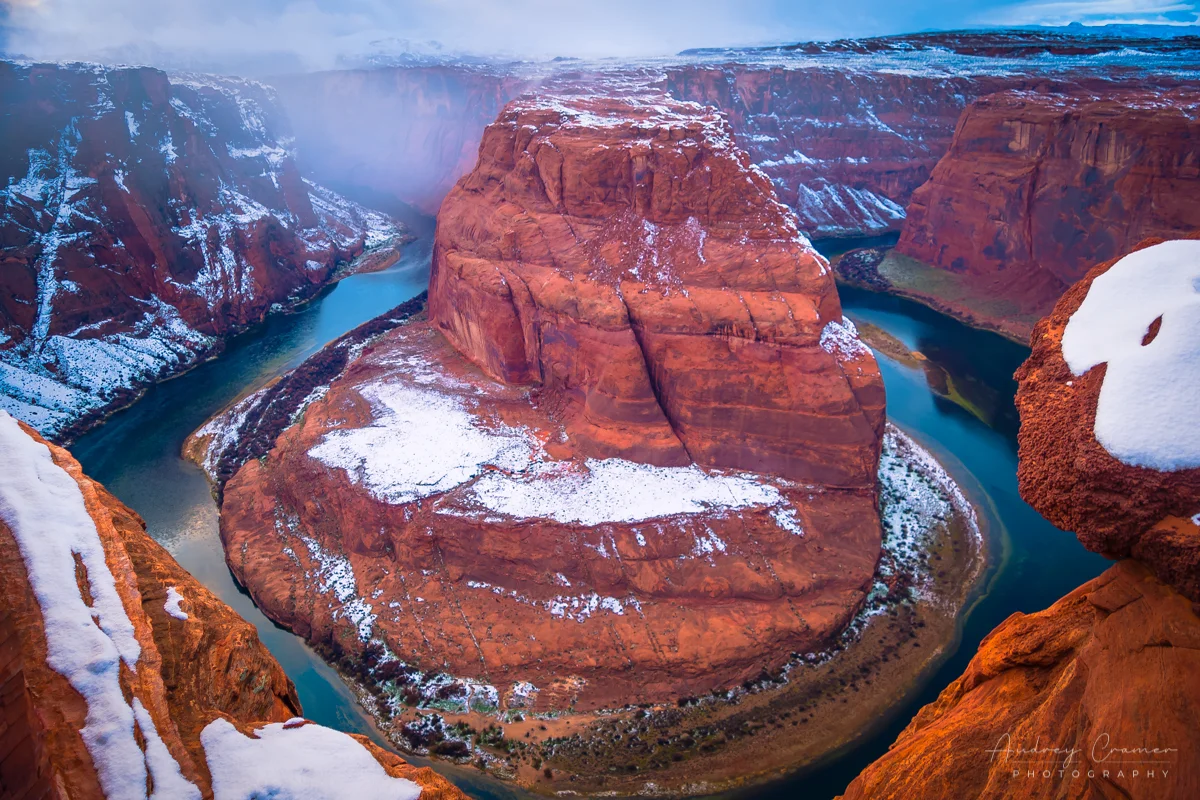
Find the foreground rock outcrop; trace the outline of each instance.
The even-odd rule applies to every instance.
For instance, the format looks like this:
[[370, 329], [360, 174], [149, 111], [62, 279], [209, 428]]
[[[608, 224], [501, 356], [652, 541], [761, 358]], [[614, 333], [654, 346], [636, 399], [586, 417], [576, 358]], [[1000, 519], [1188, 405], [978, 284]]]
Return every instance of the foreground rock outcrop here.
[[1014, 615], [986, 638], [964, 674], [916, 716], [883, 758], [873, 764], [846, 789], [846, 800], [920, 797], [924, 800], [956, 800], [960, 798], [1175, 798], [1196, 796], [1200, 786], [1194, 767], [1200, 744], [1195, 721], [1200, 708], [1200, 622], [1193, 604], [1134, 560], [1119, 563], [1040, 613]]
[[[290, 772], [299, 780], [315, 780], [304, 767], [315, 740], [368, 773], [375, 769], [377, 787], [389, 775], [406, 778], [388, 785], [389, 794], [354, 794], [354, 782], [330, 795], [317, 779], [311, 794], [284, 793], [281, 797], [345, 796], [416, 797], [428, 786], [428, 798], [462, 797], [440, 778], [381, 753], [376, 758], [348, 736], [301, 721], [296, 690], [249, 625], [187, 573], [146, 532], [142, 521], [101, 486], [84, 477], [77, 461], [0, 410], [0, 449], [6, 467], [0, 488], [0, 642], [5, 713], [0, 730], [5, 746], [0, 763], [0, 784], [6, 797], [89, 798], [145, 797], [151, 785], [156, 797], [189, 798], [239, 796], [256, 785], [288, 786], [288, 775], [273, 774], [271, 759], [253, 756], [259, 746], [295, 756]], [[258, 761], [255, 775], [238, 765], [247, 758]]]
[[[1048, 313], [1062, 292], [1096, 264], [1124, 253], [1145, 238], [1178, 236], [1200, 228], [1200, 208], [1190, 200], [1200, 185], [1200, 156], [1187, 144], [1200, 135], [1197, 113], [1200, 97], [1194, 89], [1085, 91], [1077, 89], [1064, 92], [1007, 91], [977, 99], [963, 113], [948, 151], [932, 171], [928, 181], [913, 193], [896, 253], [922, 263], [892, 266], [893, 279], [905, 292], [928, 297], [945, 310], [1024, 339], [1037, 319]], [[950, 274], [932, 276], [921, 264], [931, 265]]]
[[[1200, 468], [1193, 431], [1197, 421], [1193, 400], [1196, 366], [1186, 359], [1200, 299], [1195, 283], [1200, 270], [1200, 240], [1143, 241], [1134, 253], [1096, 266], [1064, 295], [1051, 314], [1034, 329], [1032, 353], [1017, 375], [1021, 385], [1016, 400], [1022, 418], [1019, 477], [1022, 495], [1056, 526], [1074, 532], [1087, 549], [1115, 558], [1133, 557], [1144, 563], [1162, 580], [1200, 603]], [[1097, 365], [1071, 363], [1072, 347], [1082, 347], [1099, 347]], [[1133, 404], [1125, 397], [1132, 377]], [[1178, 268], [1165, 266], [1169, 259], [1177, 259]]]
[[310, 297], [365, 255], [353, 268], [377, 268], [393, 261], [403, 231], [390, 221], [300, 177], [293, 155], [292, 138], [271, 90], [257, 83], [208, 77], [176, 78], [152, 69], [112, 69], [80, 65], [22, 65], [0, 61], [0, 84], [9, 120], [0, 151], [0, 231], [6, 246], [0, 260], [0, 406], [51, 436], [66, 441], [156, 379], [180, 371], [219, 348], [224, 337], [262, 319], [268, 312]]
[[1054, 524], [1073, 530], [1087, 548], [1123, 560], [1041, 613], [1013, 615], [983, 641], [964, 675], [921, 711], [884, 756], [855, 780], [844, 797], [1173, 798], [1200, 794], [1200, 777], [1194, 768], [1200, 755], [1200, 617], [1197, 547], [1200, 537], [1200, 451], [1195, 433], [1195, 323], [1199, 299], [1200, 241], [1149, 242], [1132, 254], [1098, 266], [1068, 291], [1033, 334], [1033, 353], [1019, 372], [1021, 495]]

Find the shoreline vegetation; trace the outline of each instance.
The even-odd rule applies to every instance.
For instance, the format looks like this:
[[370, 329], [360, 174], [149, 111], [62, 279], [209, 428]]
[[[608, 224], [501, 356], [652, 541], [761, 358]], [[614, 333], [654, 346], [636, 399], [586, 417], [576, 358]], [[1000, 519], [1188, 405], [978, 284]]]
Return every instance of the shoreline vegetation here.
[[1045, 310], [1026, 311], [1011, 301], [987, 295], [972, 287], [956, 273], [934, 267], [918, 260], [896, 252], [892, 246], [886, 244], [849, 250], [834, 256], [830, 261], [838, 284], [909, 299], [976, 329], [991, 332], [1022, 346], [1028, 346], [1034, 324], [1045, 314]]

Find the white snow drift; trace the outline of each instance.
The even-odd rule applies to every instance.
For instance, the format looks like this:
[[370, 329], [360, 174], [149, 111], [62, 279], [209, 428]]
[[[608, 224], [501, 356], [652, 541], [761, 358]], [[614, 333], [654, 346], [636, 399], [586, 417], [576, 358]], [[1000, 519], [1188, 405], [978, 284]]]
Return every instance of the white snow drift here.
[[[538, 441], [528, 430], [481, 421], [458, 395], [443, 391], [418, 368], [412, 379], [423, 382], [416, 386], [401, 379], [362, 385], [357, 391], [372, 405], [376, 416], [368, 427], [330, 431], [308, 453], [329, 467], [342, 469], [382, 503], [401, 504], [466, 486], [461, 498], [472, 507], [513, 518], [541, 518], [587, 525], [635, 522], [678, 515], [757, 507], [789, 508], [784, 494], [761, 476], [710, 471], [695, 467], [656, 467], [616, 458], [587, 460], [584, 464], [547, 460]], [[780, 523], [783, 528], [800, 534], [798, 525]]]
[[[162, 744], [151, 718], [137, 700], [137, 722], [148, 744], [144, 753], [134, 736], [135, 711], [126, 700], [119, 681], [121, 662], [135, 672], [141, 648], [117, 590], [94, 521], [88, 514], [80, 488], [69, 474], [53, 462], [49, 449], [23, 432], [10, 414], [0, 411], [0, 516], [17, 541], [31, 586], [42, 613], [50, 667], [63, 676], [87, 703], [86, 723], [80, 733], [91, 756], [106, 797], [112, 800], [146, 798], [148, 763], [157, 786], [169, 787], [180, 800], [200, 797], [199, 791], [180, 776], [178, 766]], [[92, 605], [87, 605], [76, 581], [76, 557], [85, 568]]]
[[410, 781], [391, 777], [361, 744], [346, 734], [300, 720], [266, 725], [255, 730], [256, 738], [245, 736], [226, 720], [220, 717], [208, 725], [200, 735], [206, 759], [213, 776], [214, 800], [252, 800], [257, 797], [278, 800], [335, 800], [342, 797], [360, 800], [416, 800], [421, 792], [420, 786]]
[[[1067, 323], [1062, 340], [1062, 354], [1073, 373], [1080, 376], [1101, 363], [1108, 363], [1095, 416], [1095, 437], [1106, 450], [1126, 464], [1164, 471], [1200, 468], [1200, 241], [1182, 240], [1162, 243], [1127, 255], [1093, 282], [1086, 298]], [[1153, 322], [1161, 317], [1161, 327], [1152, 341], [1142, 344]]]

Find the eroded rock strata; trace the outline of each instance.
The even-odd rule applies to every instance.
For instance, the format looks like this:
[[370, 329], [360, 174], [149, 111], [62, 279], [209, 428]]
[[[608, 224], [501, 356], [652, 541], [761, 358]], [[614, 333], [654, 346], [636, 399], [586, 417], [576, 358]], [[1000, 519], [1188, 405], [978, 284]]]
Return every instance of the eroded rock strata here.
[[365, 253], [356, 268], [380, 267], [394, 261], [403, 230], [383, 217], [303, 179], [296, 165], [292, 137], [270, 89], [254, 82], [200, 76], [173, 79], [154, 69], [113, 69], [80, 65], [22, 65], [0, 61], [0, 86], [12, 124], [5, 127], [0, 161], [0, 229], [6, 245], [0, 260], [0, 406], [49, 435], [67, 440], [155, 379], [180, 371], [219, 348], [224, 337], [262, 319], [268, 312], [310, 297]]
[[269, 737], [275, 753], [291, 752], [297, 759], [291, 770], [298, 780], [312, 780], [303, 764], [315, 736], [361, 769], [378, 771], [372, 786], [397, 777], [391, 797], [443, 797], [462, 797], [442, 779], [359, 744], [349, 737], [330, 730], [295, 732], [316, 727], [298, 718], [300, 708], [293, 685], [247, 623], [188, 574], [146, 533], [143, 521], [99, 485], [84, 476], [76, 460], [0, 410], [0, 448], [7, 469], [0, 486], [0, 643], [4, 656], [4, 754], [0, 767], [5, 796], [61, 798], [144, 797], [151, 785], [159, 796], [182, 798], [212, 797], [214, 782], [235, 793], [257, 781], [286, 788], [288, 777], [271, 774], [271, 759], [260, 759], [261, 775], [250, 774], [239, 761], [259, 740], [252, 731]]
[[[1196, 111], [1200, 98], [1193, 89], [1145, 91], [1118, 89], [1104, 92], [1079, 91], [1053, 92], [1008, 91], [979, 98], [963, 112], [948, 151], [929, 175], [929, 181], [913, 192], [896, 254], [918, 260], [918, 264], [886, 264], [880, 269], [904, 292], [931, 298], [937, 306], [1024, 339], [1035, 321], [1049, 312], [1062, 292], [1096, 264], [1127, 252], [1147, 236], [1174, 237], [1200, 228], [1200, 210], [1190, 199], [1200, 185], [1200, 157], [1186, 144], [1200, 135]], [[934, 275], [922, 265], [931, 265], [950, 274]]]
[[1200, 493], [1194, 397], [1196, 374], [1194, 325], [1200, 241], [1148, 241], [1132, 254], [1096, 267], [1062, 296], [1053, 313], [1034, 328], [1033, 353], [1019, 372], [1021, 495], [1054, 524], [1074, 531], [1084, 546], [1122, 561], [1042, 612], [1014, 615], [984, 639], [966, 672], [915, 718], [883, 757], [852, 782], [844, 797], [1176, 798], [1200, 793], [1200, 779], [1192, 768], [1200, 757], [1200, 732], [1194, 722], [1200, 707], [1200, 608], [1197, 604], [1197, 543], [1200, 539]]
[[619, 456], [667, 467], [687, 464], [744, 469], [825, 485], [871, 489], [885, 410], [882, 383], [873, 359], [844, 323], [832, 276], [772, 191], [771, 184], [733, 144], [725, 120], [703, 107], [650, 97], [631, 100], [517, 101], [485, 132], [478, 167], [449, 194], [439, 218], [430, 293], [430, 319], [457, 349], [491, 376], [508, 384], [538, 387], [540, 401], [562, 421], [567, 435], [582, 454], [599, 458]]
[[311, 639], [356, 652], [376, 637], [404, 661], [495, 687], [497, 703], [522, 682], [538, 686], [537, 708], [592, 708], [675, 697], [733, 682], [828, 640], [848, 624], [869, 589], [879, 552], [875, 475], [883, 423], [883, 391], [874, 361], [843, 321], [832, 279], [765, 181], [732, 144], [724, 121], [694, 105], [645, 100], [516, 102], [485, 135], [478, 168], [447, 198], [438, 229], [429, 323], [412, 323], [376, 340], [284, 431], [265, 460], [249, 460], [225, 486], [222, 529], [232, 569], [269, 614]]
[[[969, 504], [932, 458], [897, 430], [884, 435], [882, 387], [875, 362], [842, 315], [831, 274], [714, 112], [656, 94], [515, 101], [485, 133], [478, 166], [448, 195], [438, 224], [428, 317], [391, 315], [367, 338], [352, 337], [350, 361], [328, 384], [278, 391], [300, 403], [272, 405], [271, 388], [246, 398], [196, 433], [188, 450], [221, 483], [221, 463], [237, 471], [224, 482], [221, 529], [231, 570], [270, 616], [314, 642], [354, 680], [364, 704], [409, 748], [480, 764], [501, 778], [586, 792], [670, 785], [676, 793], [698, 779], [725, 787], [815, 758], [853, 737], [861, 718], [815, 699], [852, 691], [869, 716], [941, 652], [980, 560], [979, 531]], [[226, 447], [264, 411], [292, 419], [261, 458]], [[775, 717], [821, 718], [820, 729], [785, 741]], [[855, 682], [890, 665], [889, 678], [868, 691]], [[922, 628], [921, 650], [887, 610]], [[636, 752], [617, 744], [618, 733], [638, 740]], [[771, 717], [771, 736], [748, 737]]]

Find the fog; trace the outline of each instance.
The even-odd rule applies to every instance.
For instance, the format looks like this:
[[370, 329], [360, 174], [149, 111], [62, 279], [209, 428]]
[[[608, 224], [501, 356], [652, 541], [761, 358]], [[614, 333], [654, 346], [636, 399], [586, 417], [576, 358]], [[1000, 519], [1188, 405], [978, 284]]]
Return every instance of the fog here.
[[573, 0], [203, 0], [0, 0], [0, 33], [5, 54], [50, 60], [87, 60], [264, 74], [357, 65], [376, 55], [461, 56], [465, 54], [528, 58], [666, 55], [689, 47], [750, 45], [979, 25], [1113, 21], [1195, 22], [1195, 3], [1170, 0], [987, 0], [967, 4], [956, 0], [840, 0]]
[[282, 2], [278, 0], [105, 0], [2, 0], [7, 8], [6, 52], [50, 60], [77, 59], [150, 63], [163, 66], [228, 67], [262, 71], [314, 70], [352, 64], [368, 55], [412, 52], [423, 55], [479, 54], [541, 58], [560, 56], [627, 56], [668, 53], [692, 46], [754, 43], [779, 40], [781, 32], [770, 24], [772, 3], [767, 0], [610, 0], [573, 3], [553, 0], [367, 0]]

